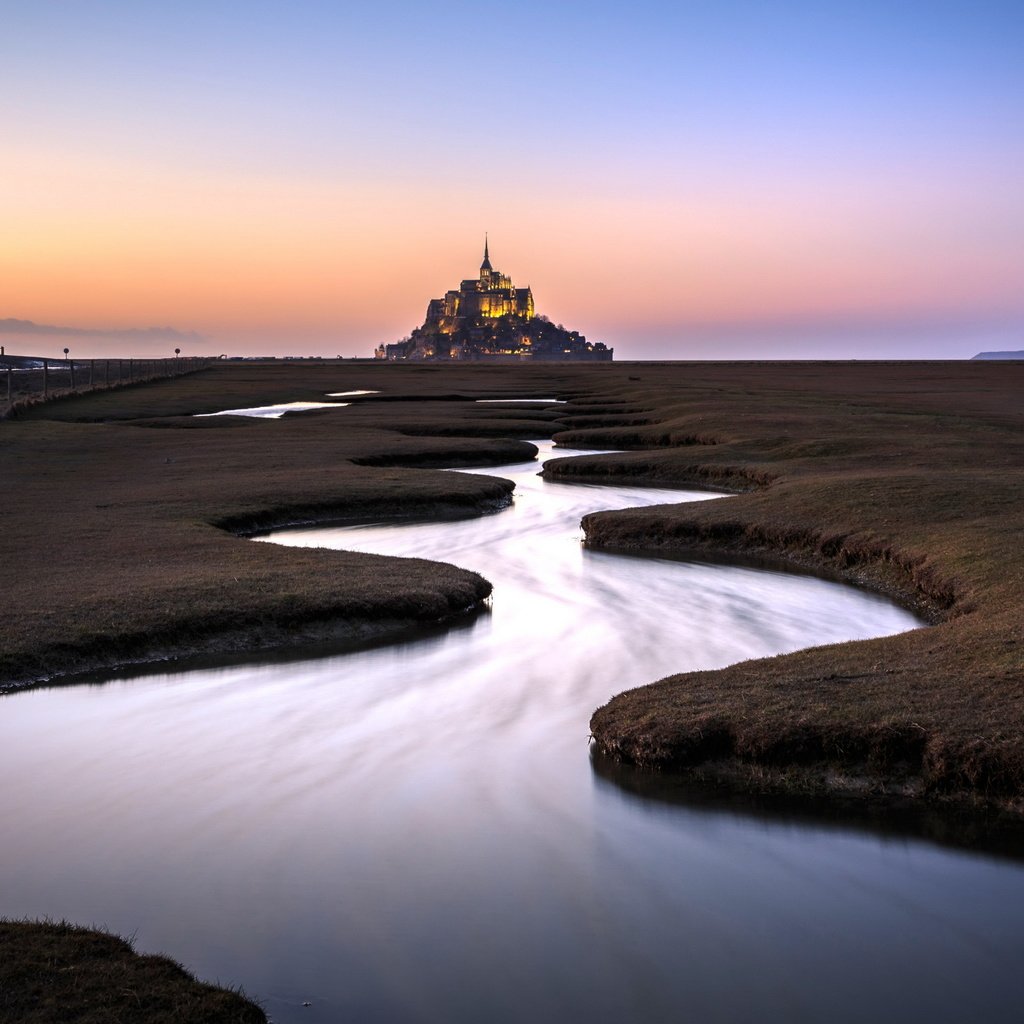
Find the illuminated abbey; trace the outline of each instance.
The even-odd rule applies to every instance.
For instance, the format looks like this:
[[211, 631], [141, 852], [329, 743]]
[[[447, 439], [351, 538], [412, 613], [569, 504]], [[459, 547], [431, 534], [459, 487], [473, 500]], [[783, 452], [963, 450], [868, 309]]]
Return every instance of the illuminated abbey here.
[[591, 343], [578, 333], [553, 324], [545, 317], [536, 314], [531, 288], [516, 288], [509, 277], [492, 268], [487, 239], [478, 278], [464, 279], [458, 289], [449, 290], [443, 297], [430, 300], [423, 325], [415, 329], [409, 337], [393, 344], [381, 345], [375, 352], [376, 358], [390, 360], [492, 360], [508, 361], [531, 360], [611, 361], [614, 352], [601, 343]]

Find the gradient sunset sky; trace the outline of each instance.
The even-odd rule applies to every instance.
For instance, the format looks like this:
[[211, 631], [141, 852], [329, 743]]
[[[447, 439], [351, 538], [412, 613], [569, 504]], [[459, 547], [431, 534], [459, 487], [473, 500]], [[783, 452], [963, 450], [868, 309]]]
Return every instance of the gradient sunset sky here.
[[[167, 324], [207, 336], [184, 352], [366, 355], [422, 322], [428, 300], [477, 272], [486, 230], [495, 267], [533, 289], [539, 312], [616, 348], [616, 358], [962, 358], [984, 349], [1024, 349], [1024, 2], [968, 2], [518, 2], [115, 2], [5, 2], [0, 47], [0, 316], [99, 330]], [[114, 354], [99, 338], [80, 338], [74, 350], [82, 356]], [[58, 342], [40, 339], [7, 350], [58, 350]], [[138, 343], [119, 342], [124, 354], [143, 354]]]

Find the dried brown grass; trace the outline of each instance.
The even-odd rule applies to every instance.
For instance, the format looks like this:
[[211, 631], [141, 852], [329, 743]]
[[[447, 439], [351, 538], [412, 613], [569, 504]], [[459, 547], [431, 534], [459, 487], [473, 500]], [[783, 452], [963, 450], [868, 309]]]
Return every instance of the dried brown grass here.
[[[327, 641], [341, 645], [395, 636], [460, 615], [486, 598], [491, 585], [477, 574], [439, 562], [247, 544], [232, 534], [291, 523], [480, 514], [508, 503], [512, 485], [497, 477], [436, 472], [428, 466], [497, 464], [531, 458], [535, 450], [512, 435], [550, 433], [546, 419], [524, 420], [524, 413], [459, 401], [394, 401], [275, 420], [227, 417], [196, 419], [176, 414], [191, 401], [178, 393], [214, 391], [219, 366], [203, 375], [68, 401], [34, 411], [33, 417], [0, 424], [0, 473], [6, 497], [0, 511], [0, 590], [5, 596], [0, 628], [0, 689], [118, 664], [200, 653], [275, 648]], [[257, 400], [245, 397], [253, 367], [223, 366], [225, 404], [289, 400], [302, 392], [305, 369], [297, 369], [294, 387], [274, 373]], [[444, 437], [464, 415], [466, 432], [504, 437]], [[324, 390], [348, 390], [349, 381], [326, 377], [318, 385]], [[104, 410], [116, 418], [96, 423], [93, 415]], [[137, 419], [143, 400], [152, 417]]]
[[163, 956], [139, 955], [129, 943], [109, 933], [61, 923], [0, 920], [0, 1021], [23, 1024], [239, 1024], [265, 1024], [267, 1018], [261, 1009], [241, 993], [199, 982], [175, 961]]
[[[489, 435], [543, 436], [553, 430], [563, 445], [631, 448], [622, 454], [551, 463], [547, 472], [557, 479], [711, 486], [738, 492], [724, 501], [595, 514], [584, 521], [591, 545], [687, 555], [768, 555], [828, 569], [916, 604], [938, 626], [891, 639], [841, 645], [670, 680], [621, 696], [594, 716], [593, 730], [603, 750], [646, 765], [694, 766], [721, 755], [749, 765], [832, 765], [853, 776], [908, 772], [922, 794], [971, 796], [1017, 806], [1024, 786], [1022, 671], [1024, 413], [1021, 404], [1024, 366], [985, 363], [693, 364], [514, 367], [281, 364], [222, 364], [191, 377], [64, 402], [0, 429], [6, 493], [0, 582], [7, 597], [0, 676], [7, 683], [150, 654], [307, 641], [360, 624], [349, 638], [450, 617], [488, 592], [485, 580], [450, 566], [243, 544], [226, 532], [296, 520], [481, 511], [507, 499], [508, 486], [493, 477], [464, 477], [405, 467], [499, 462], [522, 456], [521, 443]], [[188, 418], [190, 412], [305, 398], [359, 387], [383, 392], [346, 409], [270, 422]], [[571, 397], [571, 405], [548, 408], [477, 406], [466, 398], [537, 395]]]
[[604, 753], [637, 764], [715, 773], [714, 765], [744, 766], [751, 784], [842, 788], [842, 777], [869, 780], [868, 791], [910, 788], [920, 796], [994, 803], [1020, 811], [1024, 802], [1024, 520], [1024, 365], [946, 364], [805, 364], [689, 366], [665, 372], [655, 385], [619, 395], [647, 405], [646, 425], [592, 429], [592, 407], [581, 425], [563, 413], [570, 429], [555, 437], [562, 444], [658, 449], [550, 463], [547, 474], [560, 479], [715, 485], [742, 492], [722, 501], [593, 514], [583, 520], [588, 544], [608, 549], [655, 551], [684, 556], [767, 555], [825, 569], [911, 602], [937, 626], [891, 638], [832, 646], [675, 677], [618, 696], [594, 715], [591, 730]]

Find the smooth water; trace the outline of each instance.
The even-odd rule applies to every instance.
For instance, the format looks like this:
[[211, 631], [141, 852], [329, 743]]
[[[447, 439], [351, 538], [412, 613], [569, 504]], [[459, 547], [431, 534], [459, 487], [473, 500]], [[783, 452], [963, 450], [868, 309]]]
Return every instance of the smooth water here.
[[580, 548], [579, 515], [597, 508], [708, 498], [707, 494], [545, 483], [535, 463], [496, 470], [518, 482], [514, 508], [481, 519], [422, 525], [289, 531], [270, 540], [442, 558], [481, 571], [496, 584], [491, 613], [439, 637], [327, 658], [142, 676], [96, 685], [26, 692], [0, 701], [1, 914], [72, 918], [136, 935], [140, 950], [170, 952], [203, 978], [245, 986], [278, 1022], [365, 1021], [830, 1022], [1019, 1020], [1016, 971], [1024, 951], [1024, 870], [1015, 863], [852, 830], [638, 797], [593, 771], [588, 750], [588, 716], [615, 692], [668, 674], [812, 644], [915, 628], [913, 616], [875, 596], [809, 576], [598, 554]]
[[[223, 410], [213, 413], [195, 414], [196, 418], [233, 415], [267, 419], [276, 419], [291, 413], [325, 409], [346, 408], [350, 403], [332, 402], [292, 401], [256, 407], [249, 407]], [[347, 393], [338, 393], [339, 396]]]

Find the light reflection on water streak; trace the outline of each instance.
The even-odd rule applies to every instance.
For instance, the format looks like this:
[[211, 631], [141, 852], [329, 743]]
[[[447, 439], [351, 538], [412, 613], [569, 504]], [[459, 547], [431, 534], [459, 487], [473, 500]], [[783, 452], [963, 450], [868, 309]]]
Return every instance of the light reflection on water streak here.
[[104, 685], [25, 693], [0, 702], [0, 769], [22, 784], [0, 789], [0, 819], [7, 823], [0, 875], [0, 913], [63, 916], [138, 934], [141, 949], [167, 949], [203, 976], [239, 983], [265, 1000], [275, 1021], [494, 1021], [1012, 1020], [1018, 1003], [1008, 984], [1024, 935], [1015, 910], [1024, 895], [1024, 872], [1013, 865], [902, 841], [640, 802], [593, 777], [587, 755], [588, 714], [614, 692], [665, 674], [830, 640], [889, 633], [915, 626], [911, 615], [879, 598], [818, 580], [753, 570], [620, 558], [581, 550], [577, 521], [586, 510], [710, 496], [545, 484], [533, 464], [492, 471], [518, 480], [515, 508], [483, 519], [399, 527], [290, 531], [273, 540], [441, 558], [482, 572], [496, 584], [492, 613], [466, 629], [421, 642], [311, 661], [156, 675]]

